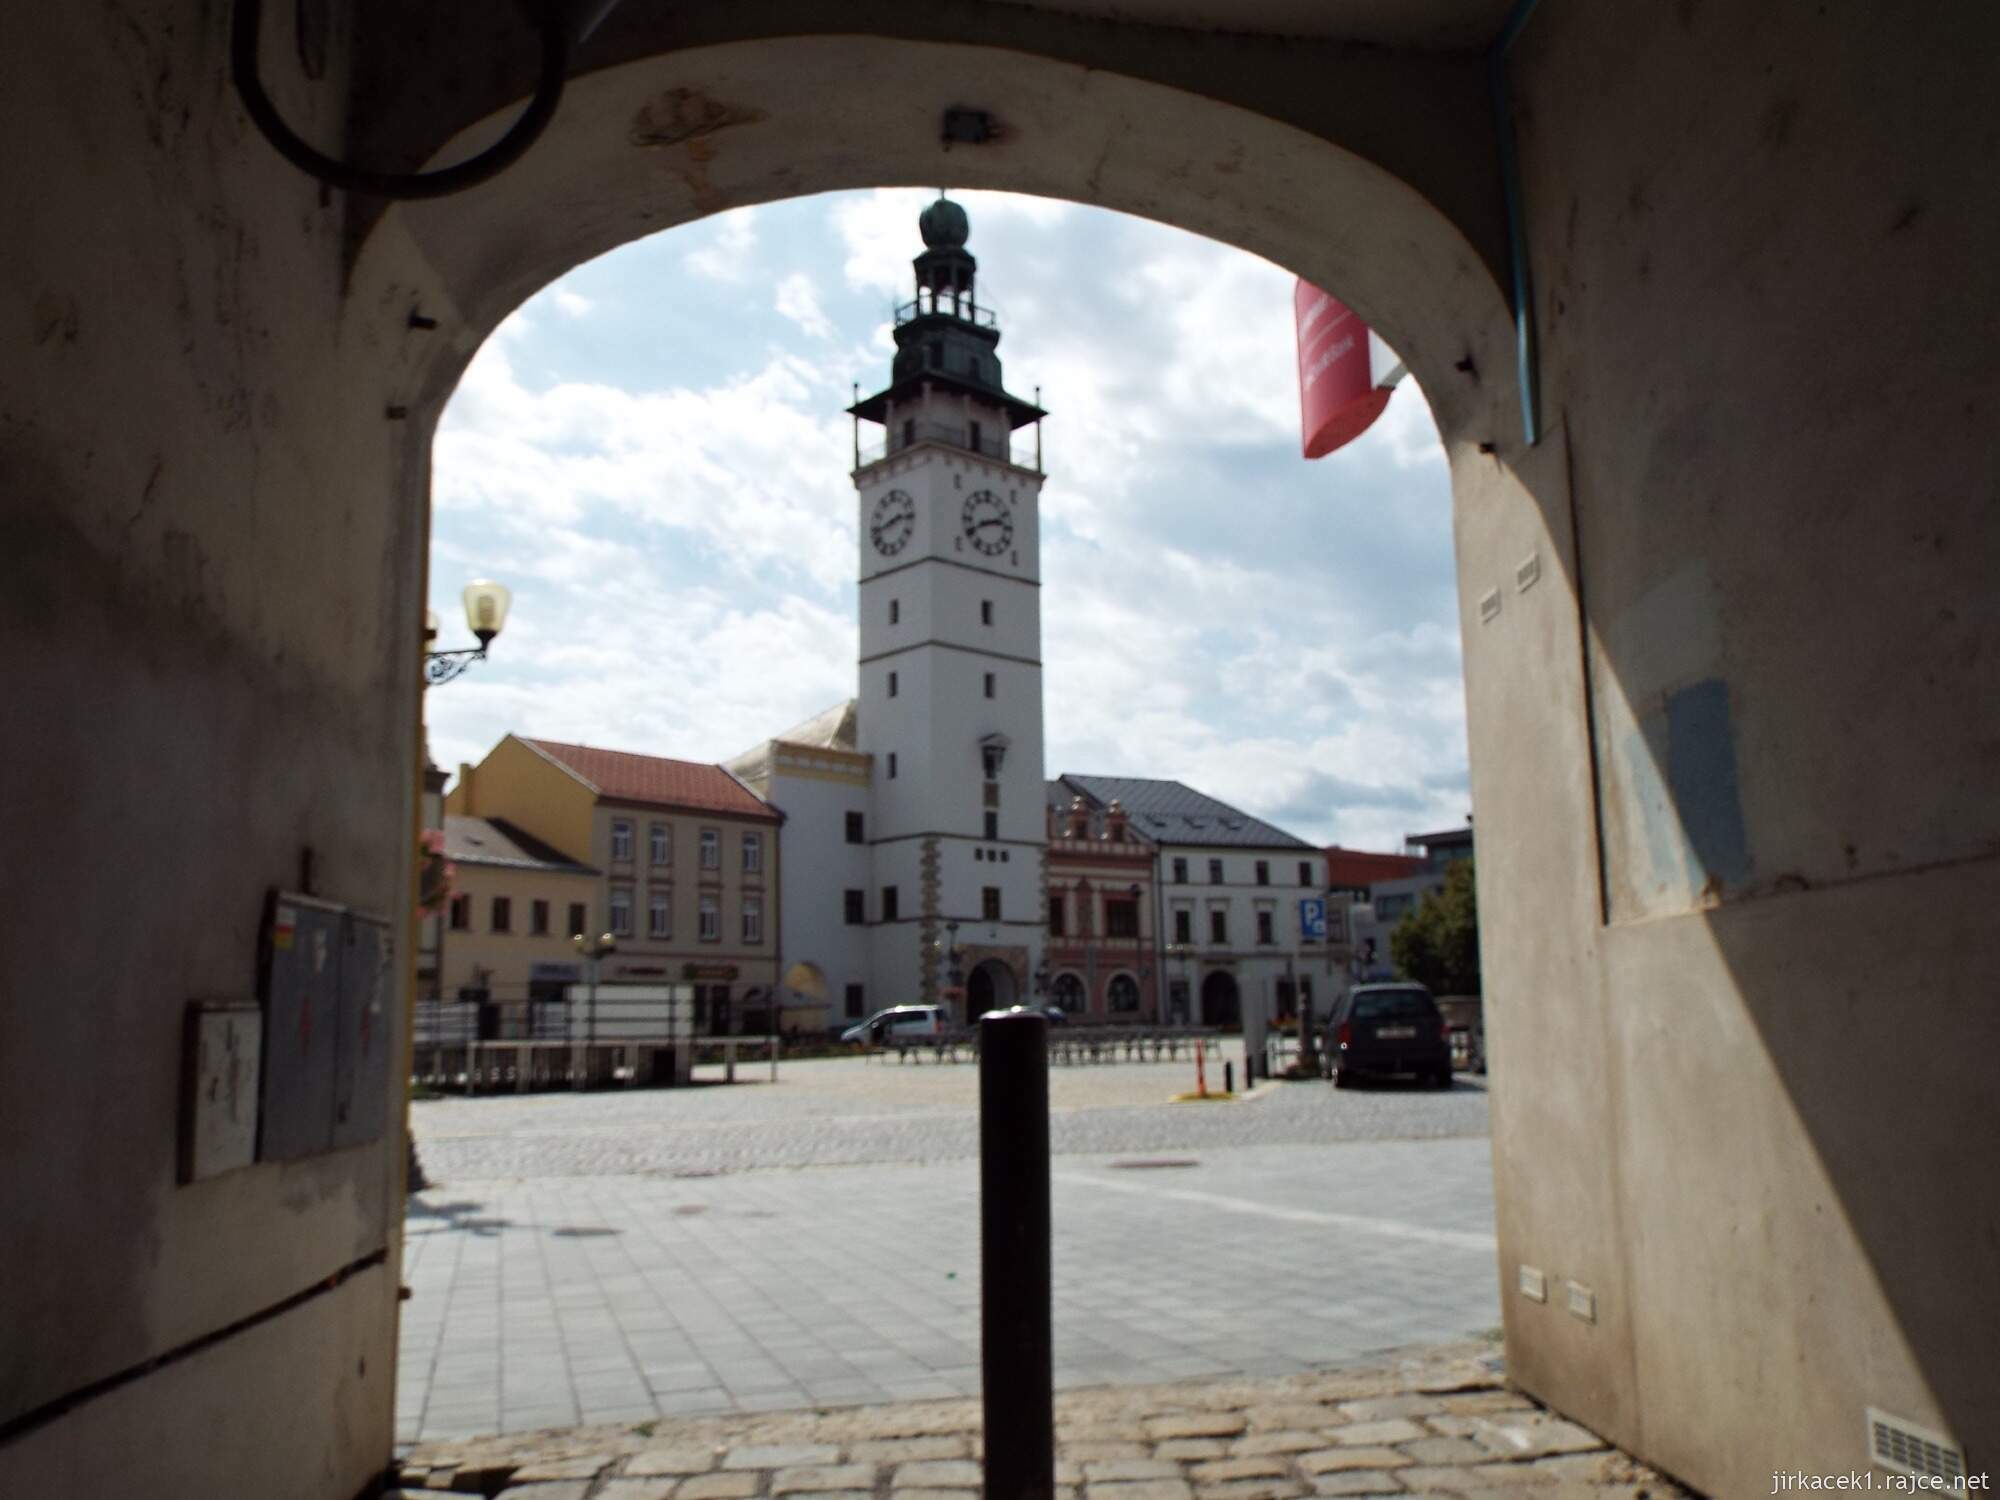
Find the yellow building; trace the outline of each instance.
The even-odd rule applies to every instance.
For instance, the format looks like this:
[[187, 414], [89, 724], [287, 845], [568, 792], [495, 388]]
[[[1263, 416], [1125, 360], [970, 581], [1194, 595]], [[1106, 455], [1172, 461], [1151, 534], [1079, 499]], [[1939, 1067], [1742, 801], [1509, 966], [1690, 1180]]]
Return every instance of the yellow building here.
[[618, 951], [603, 961], [599, 976], [605, 983], [694, 983], [697, 1031], [763, 1030], [777, 975], [778, 828], [782, 817], [720, 766], [507, 735], [477, 767], [463, 764], [446, 801], [447, 814], [503, 821], [590, 873], [589, 934], [611, 933]]
[[591, 909], [601, 882], [600, 871], [574, 860], [505, 819], [449, 814], [444, 817], [445, 853], [455, 866], [454, 894], [444, 914], [439, 966], [445, 1002], [483, 999], [495, 1007], [485, 1013], [482, 1034], [500, 1039], [537, 1035], [535, 1003], [561, 1003], [566, 987], [588, 977], [572, 943], [573, 935], [590, 931]]

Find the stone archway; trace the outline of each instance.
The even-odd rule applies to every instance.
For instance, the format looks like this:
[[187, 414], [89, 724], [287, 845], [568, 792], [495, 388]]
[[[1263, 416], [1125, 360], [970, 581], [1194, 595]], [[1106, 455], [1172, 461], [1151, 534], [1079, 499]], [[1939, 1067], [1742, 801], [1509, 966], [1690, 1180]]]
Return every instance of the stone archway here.
[[976, 965], [969, 975], [966, 986], [968, 1023], [990, 1010], [1009, 1008], [1018, 1003], [1019, 988], [1013, 970], [1002, 961], [989, 958]]
[[1241, 1025], [1241, 997], [1235, 977], [1228, 970], [1212, 970], [1203, 980], [1200, 993], [1200, 1025], [1232, 1028]]

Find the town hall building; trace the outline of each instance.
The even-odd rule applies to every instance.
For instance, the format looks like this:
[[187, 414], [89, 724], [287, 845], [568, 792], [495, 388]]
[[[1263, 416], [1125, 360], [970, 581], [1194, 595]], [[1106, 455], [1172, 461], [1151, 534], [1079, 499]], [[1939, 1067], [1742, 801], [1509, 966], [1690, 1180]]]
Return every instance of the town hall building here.
[[[780, 900], [788, 1007], [818, 999], [831, 1026], [898, 1003], [945, 1004], [956, 1021], [1031, 998], [1043, 980], [1046, 834], [1039, 561], [1040, 428], [1032, 453], [1015, 454], [1015, 434], [1045, 414], [1004, 387], [996, 317], [978, 303], [966, 212], [942, 196], [921, 213], [914, 299], [896, 310], [891, 383], [855, 404], [859, 646], [857, 697], [729, 761], [727, 769], [785, 814]], [[861, 422], [883, 430], [880, 447], [861, 451]]]

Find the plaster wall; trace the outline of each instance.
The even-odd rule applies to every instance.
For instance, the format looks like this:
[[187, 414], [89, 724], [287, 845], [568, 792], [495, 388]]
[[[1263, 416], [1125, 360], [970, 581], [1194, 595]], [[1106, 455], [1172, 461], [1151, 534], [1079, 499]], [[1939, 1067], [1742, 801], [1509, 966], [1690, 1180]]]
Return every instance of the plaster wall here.
[[589, 787], [511, 734], [504, 736], [477, 766], [463, 763], [445, 799], [445, 810], [452, 814], [506, 818], [524, 830], [580, 862], [591, 863], [596, 797]]
[[[827, 988], [827, 1006], [819, 1018], [823, 1024], [844, 1023], [847, 985], [864, 984], [864, 1005], [873, 1007], [873, 987], [868, 984], [866, 928], [845, 922], [845, 891], [866, 888], [870, 882], [868, 845], [846, 842], [846, 816], [850, 811], [866, 814], [869, 798], [865, 761], [850, 776], [825, 771], [798, 775], [779, 765], [758, 789], [786, 818], [779, 832], [783, 964], [812, 963], [822, 972]], [[810, 756], [812, 752], [791, 750], [774, 746], [773, 757]]]

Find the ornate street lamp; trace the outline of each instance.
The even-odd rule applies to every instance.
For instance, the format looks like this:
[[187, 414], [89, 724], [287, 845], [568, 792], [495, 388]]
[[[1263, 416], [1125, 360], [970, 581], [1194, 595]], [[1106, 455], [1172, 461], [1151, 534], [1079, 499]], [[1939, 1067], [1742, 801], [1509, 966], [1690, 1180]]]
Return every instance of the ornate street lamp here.
[[[481, 578], [467, 585], [462, 594], [468, 627], [479, 642], [478, 647], [425, 652], [425, 677], [427, 686], [444, 684], [459, 675], [471, 661], [485, 659], [489, 644], [502, 630], [511, 601], [511, 594], [505, 585]], [[440, 624], [434, 611], [426, 611], [426, 645], [437, 638]]]

